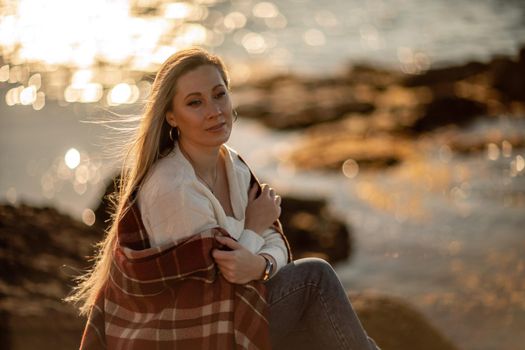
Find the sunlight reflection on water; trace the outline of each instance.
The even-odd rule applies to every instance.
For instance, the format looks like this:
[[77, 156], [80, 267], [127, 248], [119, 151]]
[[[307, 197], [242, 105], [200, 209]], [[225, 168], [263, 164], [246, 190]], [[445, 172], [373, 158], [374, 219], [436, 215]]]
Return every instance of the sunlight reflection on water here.
[[[224, 56], [227, 63], [242, 67], [244, 79], [234, 79], [238, 84], [246, 81], [251, 75], [266, 74], [269, 70], [298, 71], [321, 74], [338, 72], [345, 60], [374, 60], [412, 74], [423, 72], [436, 63], [472, 57], [486, 58], [493, 53], [512, 53], [521, 42], [525, 29], [519, 16], [525, 9], [517, 3], [500, 6], [496, 0], [481, 3], [473, 0], [457, 3], [452, 14], [445, 1], [403, 1], [401, 5], [398, 0], [364, 2], [321, 2], [291, 0], [280, 2], [246, 0], [231, 2], [216, 1], [174, 2], [158, 0], [133, 0], [57, 1], [19, 0], [0, 5], [0, 48], [4, 63], [0, 68], [0, 80], [14, 85], [5, 100], [8, 105], [31, 105], [37, 110], [44, 108], [46, 99], [113, 105], [136, 102], [136, 86], [144, 73], [153, 73], [170, 54], [192, 45], [202, 45]], [[122, 83], [133, 91], [120, 91], [124, 98], [111, 97], [117, 91], [125, 89]], [[463, 42], [458, 42], [456, 33], [464, 33]], [[27, 80], [39, 74], [39, 83]], [[79, 81], [76, 77], [86, 73], [90, 76]], [[441, 25], [446, 20], [447, 28]]]

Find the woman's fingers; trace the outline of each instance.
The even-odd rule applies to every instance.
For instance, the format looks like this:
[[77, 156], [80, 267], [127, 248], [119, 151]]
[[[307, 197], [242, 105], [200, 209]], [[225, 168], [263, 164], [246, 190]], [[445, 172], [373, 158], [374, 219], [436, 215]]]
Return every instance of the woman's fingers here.
[[[275, 194], [275, 190], [273, 190], [268, 184], [262, 183], [264, 184], [260, 184], [261, 192], [259, 198], [264, 196], [269, 197], [273, 197]], [[256, 199], [257, 187], [258, 189], [257, 183], [254, 183], [249, 192], [248, 198], [252, 201]]]
[[221, 243], [225, 243], [228, 241], [231, 248], [239, 247], [240, 248], [232, 251], [223, 251], [216, 249], [212, 250], [212, 255], [218, 268], [225, 279], [231, 283], [243, 284], [248, 282], [253, 279], [254, 271], [254, 255], [243, 247], [237, 242], [230, 238], [217, 236], [217, 240]]
[[274, 189], [272, 188], [267, 184], [262, 184], [261, 187], [262, 191], [260, 191], [264, 194], [269, 196], [270, 197], [274, 197], [276, 193]]
[[212, 257], [218, 261], [224, 261], [229, 260], [233, 257], [232, 256], [231, 252], [227, 251], [220, 250], [218, 249], [214, 249], [212, 252]]
[[217, 235], [215, 237], [218, 242], [225, 245], [233, 250], [239, 249], [242, 248], [241, 244], [231, 238]]
[[275, 189], [271, 188], [269, 185], [265, 184], [263, 184], [263, 192], [264, 194], [268, 194], [269, 198], [273, 199], [274, 203], [275, 203], [278, 205], [280, 205], [282, 200], [281, 196], [277, 195]]
[[273, 200], [276, 205], [280, 205], [281, 201], [281, 196], [277, 195], [275, 190], [272, 188], [270, 188], [269, 193], [270, 198], [273, 199]]
[[[261, 193], [262, 195], [266, 195], [270, 197], [274, 197], [276, 194], [275, 190], [272, 188], [267, 184], [264, 183], [260, 185], [261, 189]], [[248, 196], [249, 200], [255, 200], [258, 187], [257, 183], [254, 183], [250, 189], [249, 188], [249, 192]]]
[[[275, 189], [264, 183], [260, 184], [261, 192], [259, 196], [255, 199], [254, 187], [250, 188], [248, 204], [246, 211], [246, 217], [245, 224], [256, 232], [259, 233], [261, 229], [269, 226], [280, 216], [281, 210], [280, 206], [282, 201], [281, 196], [277, 195]], [[254, 186], [258, 185], [254, 182]]]
[[255, 199], [258, 187], [257, 183], [254, 183], [250, 189], [249, 192], [248, 197], [250, 201], [253, 201]]

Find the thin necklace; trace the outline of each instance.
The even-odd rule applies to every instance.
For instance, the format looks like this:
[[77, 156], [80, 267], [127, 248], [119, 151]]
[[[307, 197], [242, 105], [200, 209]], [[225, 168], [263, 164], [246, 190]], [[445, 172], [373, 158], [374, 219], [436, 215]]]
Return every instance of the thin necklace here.
[[[194, 171], [197, 177], [201, 179], [210, 190], [213, 193], [211, 194], [215, 194], [213, 189], [215, 186], [217, 180], [218, 174], [217, 165], [215, 168], [215, 173], [214, 180], [212, 186], [210, 186], [206, 180], [198, 174], [194, 167]], [[179, 144], [179, 149], [180, 147], [181, 152], [189, 158], [191, 164], [193, 165], [194, 162], [189, 154], [187, 154]]]
[[211, 186], [206, 182], [204, 178], [202, 178], [195, 170], [195, 174], [203, 181], [213, 194], [215, 194], [213, 189], [215, 186], [217, 180], [217, 176], [218, 172], [216, 168], [215, 171], [215, 175], [214, 180], [212, 186]]

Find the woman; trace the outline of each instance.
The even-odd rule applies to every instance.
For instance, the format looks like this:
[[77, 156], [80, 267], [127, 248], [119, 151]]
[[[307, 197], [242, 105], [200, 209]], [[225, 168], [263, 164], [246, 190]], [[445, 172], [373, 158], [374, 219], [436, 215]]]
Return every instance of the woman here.
[[90, 315], [80, 348], [173, 348], [175, 344], [181, 348], [270, 348], [275, 348], [376, 349], [376, 345], [363, 330], [333, 269], [324, 260], [311, 258], [292, 261], [289, 247], [278, 220], [281, 198], [266, 184], [261, 185], [241, 157], [226, 144], [230, 136], [235, 113], [232, 107], [227, 71], [221, 59], [198, 47], [177, 52], [166, 60], [158, 72], [135, 138], [130, 144], [123, 167], [114, 222], [101, 246], [94, 269], [85, 277], [68, 301], [81, 301], [80, 313]]

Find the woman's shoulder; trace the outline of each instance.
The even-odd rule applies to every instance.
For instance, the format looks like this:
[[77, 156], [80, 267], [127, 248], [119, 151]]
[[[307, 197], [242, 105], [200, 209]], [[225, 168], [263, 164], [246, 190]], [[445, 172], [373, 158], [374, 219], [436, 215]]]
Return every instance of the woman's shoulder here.
[[162, 195], [182, 186], [188, 178], [186, 171], [183, 167], [178, 165], [172, 153], [156, 161], [148, 171], [142, 183], [141, 192], [146, 192], [151, 194]]
[[248, 165], [235, 149], [234, 149], [230, 146], [225, 144], [227, 150], [229, 154], [233, 164], [236, 170], [244, 174], [249, 176], [250, 174], [250, 168]]

